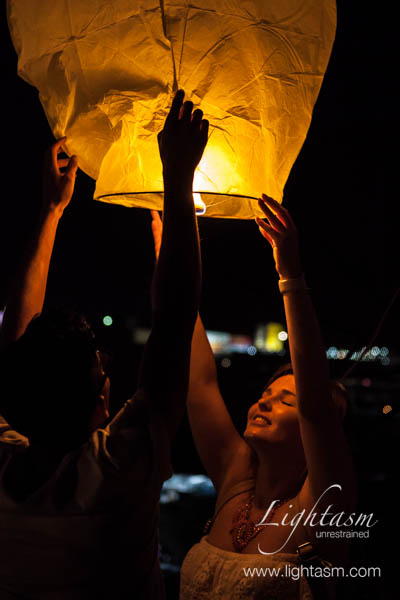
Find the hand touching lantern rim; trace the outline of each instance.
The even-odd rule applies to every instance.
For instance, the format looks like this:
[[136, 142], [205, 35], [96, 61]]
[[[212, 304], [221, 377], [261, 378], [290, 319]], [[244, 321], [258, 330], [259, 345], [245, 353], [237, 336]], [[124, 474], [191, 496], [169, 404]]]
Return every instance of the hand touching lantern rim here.
[[[255, 218], [257, 224], [260, 232], [263, 236], [270, 244], [273, 249], [277, 270], [282, 278], [294, 278], [300, 276], [302, 271], [300, 260], [297, 229], [288, 211], [281, 204], [264, 194], [262, 194], [262, 199], [259, 199], [259, 205], [268, 219], [268, 223], [259, 217]], [[151, 209], [152, 223], [152, 229], [156, 259], [158, 258], [162, 236], [162, 221], [158, 212]]]
[[[61, 216], [64, 210], [70, 202], [73, 194], [78, 163], [77, 155], [73, 155], [69, 158], [59, 158], [59, 154], [63, 152], [62, 146], [66, 142], [67, 138], [66, 136], [57, 140], [45, 153], [43, 168], [43, 210], [45, 213], [53, 211]], [[65, 172], [60, 171], [65, 167]]]
[[287, 209], [273, 199], [262, 193], [262, 197], [258, 202], [266, 217], [267, 222], [259, 217], [255, 219], [260, 232], [272, 247], [277, 271], [282, 279], [287, 279], [299, 277], [302, 272], [299, 249], [297, 229]]

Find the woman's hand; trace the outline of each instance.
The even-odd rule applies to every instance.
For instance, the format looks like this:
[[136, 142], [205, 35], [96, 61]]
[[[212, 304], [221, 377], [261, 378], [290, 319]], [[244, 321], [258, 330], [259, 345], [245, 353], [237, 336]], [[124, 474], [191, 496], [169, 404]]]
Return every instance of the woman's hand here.
[[162, 221], [159, 214], [157, 210], [151, 210], [152, 222], [151, 227], [152, 225], [152, 230], [154, 243], [154, 247], [156, 259], [157, 261], [159, 255], [161, 244], [162, 238], [163, 226]]
[[302, 273], [302, 268], [300, 260], [297, 229], [289, 213], [281, 204], [262, 193], [262, 198], [258, 202], [266, 217], [267, 221], [256, 216], [256, 222], [262, 235], [269, 242], [273, 249], [273, 254], [277, 271], [281, 279], [289, 279], [299, 277]]
[[[61, 147], [67, 138], [65, 137], [56, 141], [47, 152], [44, 159], [43, 176], [43, 209], [45, 213], [49, 213], [53, 211], [61, 216], [64, 210], [71, 200], [74, 189], [76, 174], [78, 167], [78, 160], [74, 154], [71, 158], [59, 159], [58, 154], [62, 151]], [[62, 173], [60, 169], [66, 167], [66, 171]]]

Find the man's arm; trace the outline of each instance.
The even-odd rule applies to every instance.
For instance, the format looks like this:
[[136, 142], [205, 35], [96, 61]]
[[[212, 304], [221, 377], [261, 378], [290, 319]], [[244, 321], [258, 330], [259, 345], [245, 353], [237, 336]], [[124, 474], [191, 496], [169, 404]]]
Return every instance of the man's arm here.
[[[59, 221], [73, 194], [75, 179], [78, 164], [75, 155], [68, 159], [58, 159], [58, 154], [66, 138], [63, 138], [54, 143], [46, 155], [44, 165], [44, 174], [43, 205], [38, 224], [11, 287], [2, 324], [1, 337], [2, 347], [18, 340], [22, 336], [33, 317], [41, 313], [44, 301], [50, 262]], [[66, 166], [65, 174], [59, 170]]]
[[[189, 387], [187, 405], [190, 424], [195, 444], [201, 460], [217, 491], [220, 491], [227, 478], [231, 481], [234, 477], [241, 479], [248, 475], [248, 458], [249, 450], [247, 445], [234, 426], [219, 389], [215, 359], [199, 314], [198, 314], [193, 334], [191, 348]], [[151, 211], [152, 217], [152, 228], [156, 258], [158, 259], [161, 244], [163, 227], [158, 211]]]
[[190, 346], [199, 303], [201, 281], [200, 253], [196, 218], [192, 190], [194, 174], [207, 142], [208, 132], [208, 121], [202, 119], [203, 113], [198, 109], [192, 114], [193, 105], [190, 101], [183, 104], [184, 93], [180, 90], [174, 98], [171, 109], [159, 138], [160, 154], [163, 165], [164, 189], [164, 228], [159, 255], [153, 279], [152, 294], [152, 331], [145, 348], [139, 380], [139, 387], [152, 407], [163, 414], [170, 437], [175, 433], [183, 414], [187, 395], [190, 358]]

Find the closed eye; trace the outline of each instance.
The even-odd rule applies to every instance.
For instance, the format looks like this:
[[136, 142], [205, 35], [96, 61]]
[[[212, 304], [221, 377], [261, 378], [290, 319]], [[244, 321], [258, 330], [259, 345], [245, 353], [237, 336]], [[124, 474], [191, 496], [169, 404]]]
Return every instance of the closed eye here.
[[282, 403], [288, 406], [293, 407], [294, 405], [287, 402], [283, 400], [281, 400]]

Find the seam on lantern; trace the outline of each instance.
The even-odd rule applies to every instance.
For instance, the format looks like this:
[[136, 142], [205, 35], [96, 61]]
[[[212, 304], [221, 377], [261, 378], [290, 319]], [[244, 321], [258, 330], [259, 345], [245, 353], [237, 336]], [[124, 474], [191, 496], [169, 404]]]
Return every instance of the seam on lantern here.
[[263, 70], [265, 65], [270, 61], [273, 56], [277, 50], [278, 49], [273, 49], [264, 62], [260, 68], [258, 73], [254, 77], [238, 88], [232, 91], [232, 96], [241, 92], [248, 87], [248, 86], [253, 84], [259, 80], [265, 77], [270, 79], [270, 75], [265, 73]]
[[170, 43], [171, 55], [173, 71], [173, 90], [176, 90], [178, 87], [177, 81], [176, 64], [175, 59], [173, 42], [171, 38], [169, 37], [167, 27], [167, 21], [164, 4], [164, 0], [160, 0], [160, 6], [162, 23], [164, 35]]
[[220, 10], [213, 8], [211, 9], [200, 6], [198, 6], [194, 3], [191, 3], [187, 6], [192, 9], [197, 10], [200, 12], [216, 14], [222, 15], [220, 16], [225, 17], [231, 17], [241, 19], [253, 23], [257, 21], [256, 17], [251, 16], [247, 16], [240, 14], [218, 11]]
[[237, 35], [243, 33], [247, 29], [253, 27], [253, 24], [247, 25], [242, 28], [229, 33], [219, 39], [199, 58], [196, 66], [193, 70], [190, 76], [189, 81], [197, 71], [202, 63], [206, 58], [207, 56], [224, 43], [229, 39]]
[[164, 0], [160, 0], [160, 6], [162, 22], [164, 36], [170, 41], [170, 39], [168, 35], [167, 28], [166, 20], [165, 15]]
[[[292, 59], [292, 64], [297, 65], [299, 73], [304, 71], [304, 67], [303, 63], [295, 49], [292, 43], [283, 35], [273, 27], [268, 27], [268, 31], [273, 35], [278, 38], [285, 47], [289, 55]], [[299, 88], [303, 101], [304, 105], [307, 105], [307, 100], [302, 79], [298, 79]], [[293, 69], [290, 71], [293, 72]]]
[[[86, 76], [83, 70], [79, 52], [78, 45], [74, 39], [72, 39], [72, 43], [74, 50], [76, 59], [79, 64], [80, 70], [80, 74], [82, 79], [87, 104], [90, 105], [92, 101], [89, 91], [90, 91], [90, 87], [87, 80]], [[65, 127], [66, 131], [71, 127], [72, 127], [77, 117], [76, 111], [75, 104], [74, 104], [71, 111], [66, 117]], [[67, 8], [68, 20], [70, 28], [70, 37], [73, 38], [72, 29], [71, 9], [70, 4], [70, 0], [66, 0]], [[72, 89], [71, 83], [68, 77], [67, 79], [70, 91], [76, 93], [76, 81], [74, 84], [75, 89]]]
[[187, 24], [189, 11], [191, 7], [189, 3], [187, 1], [186, 6], [186, 11], [184, 19], [184, 23], [182, 39], [181, 44], [181, 50], [179, 60], [179, 69], [178, 76], [180, 80], [182, 62], [183, 60], [183, 54], [186, 35]]

